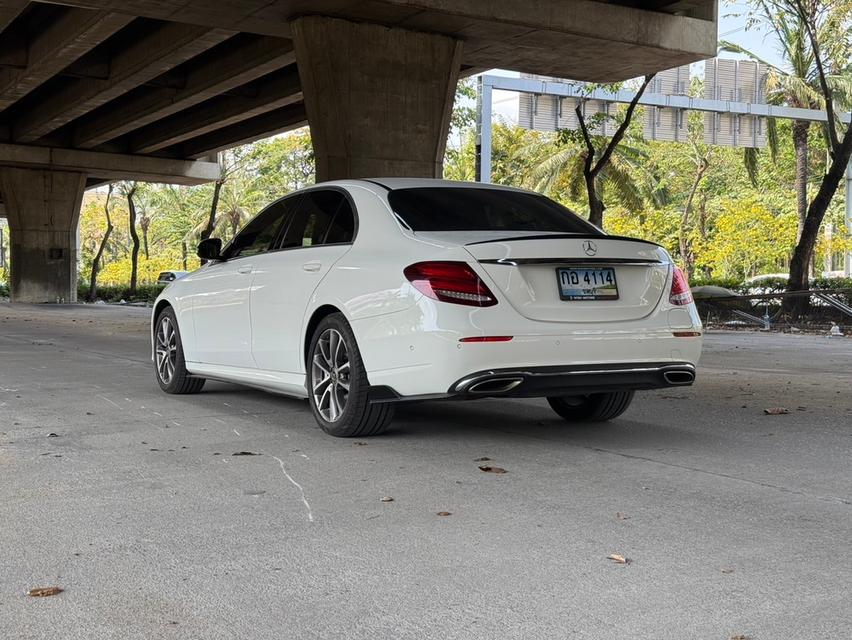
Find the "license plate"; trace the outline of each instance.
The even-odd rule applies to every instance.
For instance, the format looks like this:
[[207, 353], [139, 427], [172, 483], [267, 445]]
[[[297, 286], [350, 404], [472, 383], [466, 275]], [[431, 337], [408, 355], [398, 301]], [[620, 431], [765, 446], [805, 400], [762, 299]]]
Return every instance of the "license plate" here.
[[615, 300], [619, 298], [614, 268], [556, 268], [560, 297], [563, 300]]

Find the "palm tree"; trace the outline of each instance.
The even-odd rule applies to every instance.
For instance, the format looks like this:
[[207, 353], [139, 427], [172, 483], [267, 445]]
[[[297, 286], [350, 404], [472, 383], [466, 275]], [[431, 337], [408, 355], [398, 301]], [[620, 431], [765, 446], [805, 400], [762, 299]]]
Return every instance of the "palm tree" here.
[[[823, 109], [825, 102], [820, 83], [816, 60], [808, 38], [806, 27], [800, 16], [789, 12], [779, 11], [764, 0], [755, 0], [756, 20], [768, 26], [775, 37], [786, 69], [773, 65], [747, 49], [729, 41], [721, 40], [718, 46], [721, 50], [745, 55], [767, 66], [766, 101], [771, 104], [810, 109]], [[807, 185], [808, 179], [808, 134], [812, 122], [795, 120], [792, 124], [792, 138], [795, 154], [795, 189], [800, 236], [807, 215], [808, 203]], [[852, 95], [852, 78], [847, 74], [829, 74], [826, 79], [835, 93], [835, 99], [842, 103]], [[816, 35], [819, 41], [827, 43], [837, 39], [836, 25], [823, 23], [821, 33]], [[777, 146], [774, 121], [770, 118], [768, 129], [770, 150], [774, 156]], [[746, 154], [746, 165], [753, 180], [755, 168], [753, 154]]]
[[[602, 169], [598, 177], [603, 193], [629, 209], [639, 212], [648, 201], [656, 206], [663, 206], [669, 201], [669, 195], [653, 172], [647, 151], [637, 144], [622, 144], [616, 147], [609, 161]], [[583, 168], [586, 158], [586, 148], [577, 142], [559, 144], [556, 151], [549, 154], [532, 167], [528, 180], [528, 186], [538, 191], [551, 194], [563, 192], [572, 200], [580, 200], [587, 195]]]

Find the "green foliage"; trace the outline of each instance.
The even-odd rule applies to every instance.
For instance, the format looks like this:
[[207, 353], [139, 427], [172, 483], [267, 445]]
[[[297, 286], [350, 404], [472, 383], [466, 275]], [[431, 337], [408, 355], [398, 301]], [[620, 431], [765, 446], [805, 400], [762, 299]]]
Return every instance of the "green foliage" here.
[[[772, 278], [761, 278], [755, 282], [749, 283], [737, 278], [694, 278], [690, 283], [692, 288], [703, 286], [714, 286], [726, 288], [737, 294], [743, 295], [768, 294], [774, 294], [783, 293], [787, 286], [787, 277], [774, 277]], [[809, 289], [840, 291], [836, 295], [838, 299], [847, 304], [852, 304], [852, 278], [830, 278], [821, 277], [811, 279]]]
[[[678, 261], [694, 265], [692, 282], [720, 281], [734, 285], [758, 273], [785, 273], [796, 235], [795, 160], [790, 121], [778, 120], [768, 131], [775, 140], [774, 155], [749, 153], [745, 163], [742, 150], [703, 145], [703, 115], [690, 113], [688, 143], [653, 142], [642, 139], [643, 115], [641, 106], [600, 181], [600, 194], [608, 209], [604, 221], [606, 232], [649, 239], [663, 245]], [[270, 201], [314, 181], [314, 160], [309, 133], [306, 129], [231, 150], [222, 155], [223, 172], [213, 234], [227, 242], [244, 223]], [[538, 190], [582, 214], [588, 209], [582, 175], [585, 146], [578, 132], [532, 132], [499, 121], [493, 125], [492, 180], [496, 183]], [[195, 246], [208, 222], [215, 185], [197, 186], [141, 185], [135, 196], [141, 220], [146, 219], [149, 260], [140, 252], [139, 269], [140, 296], [157, 295], [153, 284], [161, 270], [196, 269]], [[98, 289], [107, 299], [125, 299], [130, 270], [130, 240], [126, 199], [116, 189], [109, 203], [114, 229], [105, 251]], [[453, 114], [453, 133], [445, 155], [444, 176], [449, 179], [473, 181], [475, 149], [474, 83], [468, 80], [460, 82]], [[105, 230], [105, 189], [87, 192], [81, 215], [80, 277], [87, 281], [93, 258]], [[844, 227], [842, 193], [833, 201], [825, 221], [836, 229], [831, 238], [823, 237], [817, 247], [815, 262], [820, 273], [827, 257], [851, 246]], [[809, 190], [813, 193], [826, 166], [826, 143], [819, 126], [809, 130]], [[702, 159], [709, 163], [693, 197], [690, 216], [683, 216]], [[702, 95], [701, 82], [694, 79], [689, 93]], [[681, 239], [689, 255], [681, 255]]]
[[[291, 191], [311, 184], [314, 179], [313, 151], [307, 130], [300, 130], [222, 153], [222, 177], [213, 235], [227, 242], [245, 222], [267, 204]], [[201, 233], [208, 223], [214, 191], [214, 184], [191, 187], [139, 183], [134, 199], [138, 214], [138, 231], [143, 243], [147, 241], [149, 258], [141, 250], [138, 267], [138, 283], [152, 285], [163, 270], [192, 270], [200, 266], [195, 251]], [[130, 277], [130, 235], [126, 197], [121, 189], [115, 189], [109, 204], [114, 229], [105, 250], [98, 279], [98, 289], [128, 284]], [[80, 278], [88, 281], [93, 260], [106, 228], [106, 190], [86, 192], [80, 218]]]
[[[137, 288], [136, 295], [130, 296], [129, 286], [125, 285], [121, 285], [101, 286], [99, 283], [97, 298], [105, 302], [112, 303], [117, 303], [123, 300], [128, 303], [133, 302], [145, 302], [152, 303], [157, 297], [164, 287], [156, 284], [140, 284]], [[89, 288], [88, 284], [80, 283], [78, 286], [78, 300], [85, 300], [88, 294]]]

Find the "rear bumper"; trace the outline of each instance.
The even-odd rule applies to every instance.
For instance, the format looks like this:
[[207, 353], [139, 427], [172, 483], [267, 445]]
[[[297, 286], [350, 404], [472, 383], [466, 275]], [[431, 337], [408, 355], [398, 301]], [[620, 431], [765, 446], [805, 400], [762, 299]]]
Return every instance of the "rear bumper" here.
[[695, 379], [695, 367], [690, 363], [667, 362], [657, 363], [635, 363], [615, 365], [544, 366], [498, 369], [477, 372], [462, 378], [451, 385], [445, 394], [435, 394], [416, 396], [401, 396], [389, 386], [371, 387], [371, 402], [387, 402], [441, 398], [470, 399], [488, 397], [534, 397], [565, 396], [614, 391], [643, 390], [691, 385]]

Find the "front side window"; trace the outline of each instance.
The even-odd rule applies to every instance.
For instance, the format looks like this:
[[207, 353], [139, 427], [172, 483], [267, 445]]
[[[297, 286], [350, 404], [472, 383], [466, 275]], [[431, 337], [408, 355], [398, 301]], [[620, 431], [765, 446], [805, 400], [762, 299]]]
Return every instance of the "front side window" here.
[[294, 216], [278, 246], [283, 249], [316, 246], [326, 244], [351, 242], [354, 236], [354, 214], [348, 200], [342, 192], [335, 190], [313, 190], [305, 193]]
[[413, 232], [475, 231], [555, 232], [585, 234], [600, 234], [599, 230], [567, 208], [541, 195], [523, 192], [498, 189], [454, 187], [418, 187], [392, 190], [387, 196], [392, 209]]
[[226, 253], [228, 259], [258, 255], [267, 252], [272, 246], [288, 216], [287, 214], [292, 210], [293, 198], [274, 203], [261, 212], [244, 227], [231, 243]]

